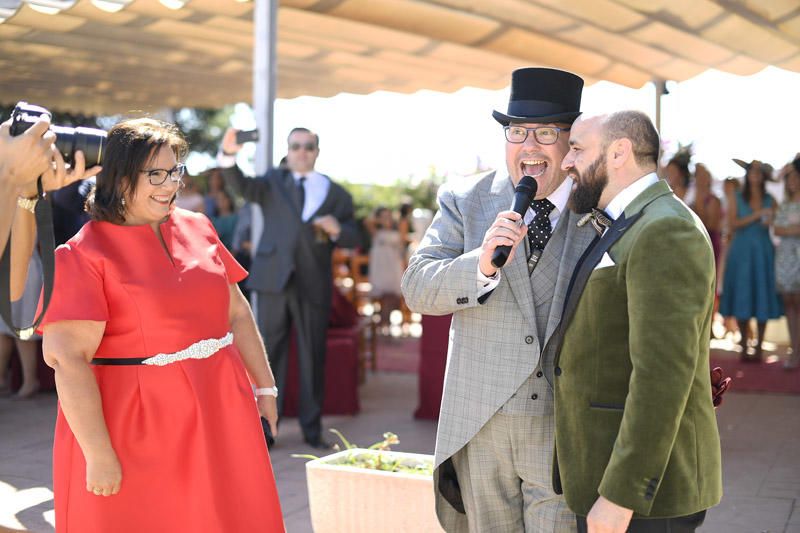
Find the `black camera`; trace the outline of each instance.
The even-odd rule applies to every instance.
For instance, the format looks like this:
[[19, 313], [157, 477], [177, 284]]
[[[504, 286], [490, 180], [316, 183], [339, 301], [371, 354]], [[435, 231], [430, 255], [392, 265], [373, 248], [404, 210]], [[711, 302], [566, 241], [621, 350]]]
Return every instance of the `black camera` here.
[[[51, 125], [50, 130], [56, 134], [56, 146], [66, 163], [73, 164], [75, 152], [79, 150], [83, 152], [85, 157], [85, 167], [89, 167], [101, 164], [107, 136], [105, 131], [98, 129], [82, 127], [75, 128], [63, 126]], [[23, 102], [18, 102], [12, 114], [12, 122], [9, 133], [13, 136], [20, 135], [32, 126], [41, 116], [46, 115], [52, 117], [51, 113], [45, 108]]]

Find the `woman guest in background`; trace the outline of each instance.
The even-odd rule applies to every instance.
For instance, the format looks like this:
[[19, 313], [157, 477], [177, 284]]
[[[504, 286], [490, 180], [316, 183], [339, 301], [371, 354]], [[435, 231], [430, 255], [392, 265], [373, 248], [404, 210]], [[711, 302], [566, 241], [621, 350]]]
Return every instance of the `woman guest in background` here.
[[183, 179], [182, 190], [180, 196], [176, 199], [175, 206], [190, 211], [201, 213], [205, 212], [205, 201], [203, 196], [199, 191], [196, 181], [192, 176], [186, 175]]
[[691, 146], [681, 146], [667, 165], [664, 171], [665, 179], [675, 195], [689, 205], [693, 202], [693, 192], [690, 187], [692, 175], [689, 168], [689, 164], [691, 160], [692, 155]]
[[403, 273], [405, 269], [405, 244], [389, 209], [379, 206], [375, 211], [372, 219], [368, 221], [367, 228], [371, 235], [372, 244], [369, 253], [369, 280], [373, 297], [379, 299], [380, 303], [381, 326], [383, 334], [389, 334], [390, 320], [391, 311], [400, 307], [401, 283]]
[[715, 260], [719, 263], [721, 247], [721, 202], [712, 190], [712, 177], [705, 166], [698, 163], [695, 168], [694, 180], [689, 167], [692, 155], [691, 146], [684, 146], [676, 153], [667, 165], [665, 172], [666, 180], [676, 196], [683, 200], [700, 218], [709, 234], [713, 246]]
[[[736, 318], [741, 334], [741, 358], [746, 361], [761, 361], [763, 339], [767, 320], [780, 317], [782, 312], [775, 285], [774, 250], [769, 233], [769, 226], [773, 220], [776, 201], [766, 192], [765, 183], [771, 174], [771, 170], [759, 161], [755, 160], [750, 163], [735, 159], [734, 161], [747, 170], [742, 191], [735, 194], [735, 201], [728, 206], [727, 215], [732, 236], [727, 256], [720, 311], [723, 316], [732, 316]], [[757, 319], [758, 336], [754, 355], [749, 355], [747, 349], [747, 339], [748, 323], [751, 318]]]
[[719, 198], [715, 195], [712, 189], [712, 178], [710, 173], [703, 164], [698, 163], [695, 167], [695, 173], [694, 178], [695, 188], [694, 201], [690, 206], [702, 221], [710, 237], [713, 248], [715, 260], [719, 266], [722, 242], [722, 230], [721, 203]]
[[103, 533], [260, 531], [283, 532], [284, 528], [271, 465], [259, 423], [259, 413], [277, 430], [276, 400], [273, 377], [248, 304], [235, 283], [247, 275], [221, 243], [207, 217], [173, 207], [184, 170], [180, 161], [188, 150], [175, 126], [150, 119], [121, 121], [110, 130], [103, 168], [88, 204], [93, 220], [56, 252], [56, 276], [52, 300], [43, 323], [45, 360], [55, 371], [59, 402], [54, 448], [54, 488], [57, 532]]
[[209, 171], [207, 185], [207, 191], [204, 197], [204, 212], [209, 217], [213, 217], [218, 215], [218, 193], [225, 191], [225, 183], [224, 179], [219, 168], [213, 168]]
[[[35, 336], [29, 340], [19, 340], [12, 332], [10, 327], [0, 317], [0, 396], [6, 396], [11, 394], [10, 363], [11, 356], [15, 346], [20, 359], [22, 374], [22, 385], [13, 397], [15, 399], [25, 399], [32, 398], [38, 391], [40, 386], [37, 373], [39, 338]], [[24, 327], [33, 323], [39, 294], [42, 284], [42, 276], [41, 261], [38, 253], [34, 251], [30, 260], [27, 271], [27, 277], [22, 298], [12, 303], [12, 317], [18, 327]]]
[[215, 193], [216, 202], [215, 211], [217, 214], [212, 218], [212, 222], [222, 242], [228, 250], [232, 249], [235, 230], [237, 225], [238, 217], [233, 198], [224, 187]]
[[776, 253], [776, 279], [777, 287], [783, 298], [784, 307], [789, 329], [791, 348], [792, 353], [783, 366], [788, 369], [797, 368], [800, 364], [800, 155], [793, 162], [784, 167], [783, 171], [785, 194], [784, 201], [778, 209], [774, 226], [775, 234], [781, 238]]

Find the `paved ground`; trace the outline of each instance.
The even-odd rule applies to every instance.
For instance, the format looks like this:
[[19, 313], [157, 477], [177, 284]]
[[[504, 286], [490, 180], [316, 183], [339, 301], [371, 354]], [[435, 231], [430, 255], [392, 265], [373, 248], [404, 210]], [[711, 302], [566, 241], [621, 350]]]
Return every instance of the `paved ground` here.
[[[710, 511], [703, 533], [800, 533], [800, 396], [740, 394], [730, 393], [719, 414], [723, 445], [725, 496], [721, 505]], [[52, 532], [52, 497], [50, 475], [50, 452], [55, 403], [55, 395], [47, 394], [27, 402], [0, 401], [0, 526], [28, 529], [39, 533]], [[414, 420], [411, 415], [416, 405], [416, 377], [408, 374], [371, 374], [361, 391], [362, 413], [355, 417], [329, 417], [324, 420], [326, 426], [339, 428], [352, 440], [360, 444], [370, 444], [379, 440], [385, 430], [399, 434], [403, 451], [431, 453], [434, 445], [435, 423]], [[281, 426], [281, 438], [272, 455], [288, 532], [293, 533], [311, 532], [307, 501], [303, 460], [290, 458], [290, 453], [309, 453], [309, 449], [303, 445], [296, 422], [290, 419]]]

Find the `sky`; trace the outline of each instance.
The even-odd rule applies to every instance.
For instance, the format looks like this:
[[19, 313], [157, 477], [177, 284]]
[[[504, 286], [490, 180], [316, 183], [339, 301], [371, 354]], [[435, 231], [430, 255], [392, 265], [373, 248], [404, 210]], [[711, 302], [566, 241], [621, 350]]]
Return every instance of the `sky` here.
[[[493, 109], [507, 110], [508, 89], [497, 91], [466, 88], [450, 94], [423, 90], [410, 95], [378, 91], [369, 95], [342, 94], [329, 98], [303, 97], [275, 102], [275, 164], [285, 153], [285, 139], [292, 126], [305, 126], [320, 134], [320, 153], [316, 168], [336, 179], [360, 183], [392, 184], [403, 178], [424, 179], [434, 170], [439, 175], [457, 176], [471, 174], [478, 168], [505, 168], [502, 127], [490, 116]], [[734, 157], [746, 160], [761, 159], [778, 168], [800, 151], [800, 137], [796, 130], [800, 120], [800, 107], [796, 101], [800, 88], [800, 74], [769, 67], [754, 76], [742, 77], [711, 70], [682, 83], [668, 82], [669, 94], [662, 97], [661, 136], [666, 155], [670, 155], [680, 143], [694, 143], [695, 162], [704, 162], [716, 179], [743, 175], [743, 171], [730, 160]], [[655, 86], [650, 84], [634, 89], [607, 82], [599, 82], [584, 89], [581, 109], [591, 113], [637, 108], [655, 117]], [[238, 106], [233, 122], [243, 129], [255, 125], [247, 105]]]

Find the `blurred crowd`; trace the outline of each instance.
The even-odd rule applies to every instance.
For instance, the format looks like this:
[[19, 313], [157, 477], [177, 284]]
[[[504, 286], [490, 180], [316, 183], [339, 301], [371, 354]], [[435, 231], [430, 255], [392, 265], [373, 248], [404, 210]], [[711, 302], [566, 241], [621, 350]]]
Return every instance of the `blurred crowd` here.
[[[739, 332], [741, 360], [758, 362], [762, 360], [764, 335], [768, 320], [786, 316], [790, 339], [790, 354], [783, 364], [788, 369], [797, 368], [800, 361], [800, 257], [800, 154], [776, 172], [770, 165], [757, 160], [750, 161], [734, 160], [745, 172], [744, 179], [730, 178], [715, 183], [721, 184], [721, 193], [716, 192], [711, 174], [701, 162], [694, 165], [694, 172], [690, 171], [691, 153], [681, 149], [662, 170], [662, 174], [678, 197], [693, 209], [708, 230], [718, 267], [719, 314], [724, 318], [726, 332]], [[767, 190], [770, 183], [781, 183], [782, 187], [775, 187], [772, 194]]]

